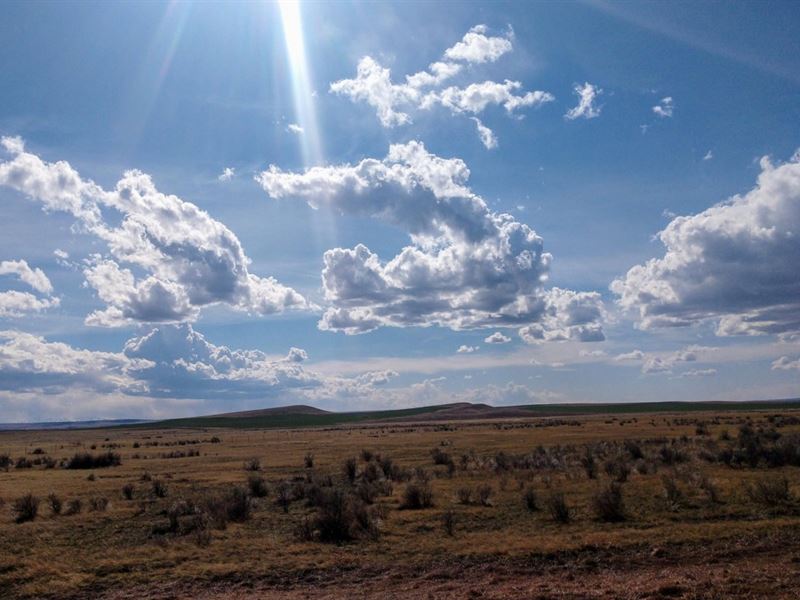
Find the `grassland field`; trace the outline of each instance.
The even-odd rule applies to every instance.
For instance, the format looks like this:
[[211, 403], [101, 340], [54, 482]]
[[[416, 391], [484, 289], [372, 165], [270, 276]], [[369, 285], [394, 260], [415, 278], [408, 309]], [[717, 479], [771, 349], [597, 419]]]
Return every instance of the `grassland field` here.
[[[0, 598], [333, 598], [347, 596], [377, 598], [661, 598], [798, 597], [800, 582], [800, 409], [784, 406], [761, 409], [529, 417], [492, 421], [396, 423], [350, 422], [321, 427], [225, 428], [158, 425], [90, 430], [0, 432], [0, 500]], [[85, 452], [92, 460], [107, 454], [116, 465], [77, 469]], [[52, 497], [62, 505], [55, 512]]]

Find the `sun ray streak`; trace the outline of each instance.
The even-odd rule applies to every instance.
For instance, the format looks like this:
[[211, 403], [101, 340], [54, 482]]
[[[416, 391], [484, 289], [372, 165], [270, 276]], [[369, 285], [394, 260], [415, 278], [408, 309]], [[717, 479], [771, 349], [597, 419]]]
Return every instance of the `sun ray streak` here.
[[[295, 121], [301, 128], [297, 133], [304, 168], [325, 164], [315, 104], [315, 95], [311, 83], [312, 78], [306, 51], [300, 2], [296, 0], [281, 0], [278, 4], [280, 12], [294, 103]], [[310, 231], [313, 244], [317, 244], [323, 250], [338, 244], [336, 216], [329, 209], [310, 210], [308, 227]]]
[[311, 79], [309, 66], [307, 61], [300, 6], [299, 0], [282, 0], [279, 5], [291, 80], [294, 103], [296, 123], [302, 128], [299, 138], [305, 167], [321, 164], [323, 160], [323, 155], [314, 101], [314, 92], [310, 83]]

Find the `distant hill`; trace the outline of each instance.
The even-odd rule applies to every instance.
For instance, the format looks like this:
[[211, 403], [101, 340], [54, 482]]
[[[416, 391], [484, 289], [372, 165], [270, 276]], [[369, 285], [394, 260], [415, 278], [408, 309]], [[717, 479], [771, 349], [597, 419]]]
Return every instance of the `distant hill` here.
[[617, 414], [692, 412], [708, 411], [717, 412], [751, 410], [784, 410], [788, 408], [800, 409], [800, 398], [792, 399], [737, 402], [665, 402], [557, 404], [543, 404], [500, 407], [466, 402], [406, 409], [352, 412], [331, 412], [304, 405], [290, 406], [134, 424], [135, 427], [158, 428], [278, 428], [321, 427], [365, 423], [399, 424], [417, 422], [423, 423], [452, 421]]
[[316, 415], [333, 414], [328, 411], [307, 405], [291, 405], [283, 407], [277, 407], [211, 415], [206, 418], [250, 418], [266, 416], [295, 415]]
[[736, 402], [666, 402], [551, 404], [508, 406], [491, 406], [486, 404], [465, 402], [405, 409], [347, 412], [333, 412], [306, 405], [295, 405], [157, 421], [130, 419], [20, 423], [0, 423], [0, 431], [13, 430], [83, 429], [108, 427], [165, 428], [276, 428], [331, 427], [341, 425], [367, 423], [406, 424], [474, 420], [494, 420], [545, 417], [556, 417], [653, 413], [711, 412], [800, 409], [800, 398]]

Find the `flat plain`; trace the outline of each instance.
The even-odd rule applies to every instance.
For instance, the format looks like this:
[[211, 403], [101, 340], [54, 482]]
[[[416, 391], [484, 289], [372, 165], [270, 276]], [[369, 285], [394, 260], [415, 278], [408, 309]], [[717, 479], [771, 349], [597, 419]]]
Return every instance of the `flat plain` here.
[[761, 409], [438, 420], [407, 415], [401, 420], [293, 428], [148, 426], [60, 431], [12, 431], [0, 433], [0, 593], [1, 598], [541, 598], [795, 598], [800, 590], [800, 413], [796, 407]]

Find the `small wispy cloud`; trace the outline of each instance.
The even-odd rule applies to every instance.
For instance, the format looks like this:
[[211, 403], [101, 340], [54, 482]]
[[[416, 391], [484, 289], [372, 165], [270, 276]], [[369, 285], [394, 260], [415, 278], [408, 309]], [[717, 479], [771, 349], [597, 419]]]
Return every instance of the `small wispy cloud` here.
[[570, 109], [564, 116], [567, 120], [574, 120], [580, 118], [590, 119], [598, 117], [601, 111], [601, 107], [596, 105], [597, 98], [603, 93], [602, 89], [590, 83], [587, 82], [582, 85], [578, 84], [574, 85], [574, 93], [578, 96], [579, 100], [578, 105]]
[[703, 160], [706, 161], [713, 159], [713, 154], [711, 150], [708, 150], [706, 154], [704, 155]]
[[653, 113], [662, 118], [670, 118], [673, 116], [674, 108], [674, 102], [672, 97], [668, 96], [661, 99], [660, 103], [652, 108]]
[[286, 129], [287, 131], [298, 135], [302, 135], [304, 132], [304, 128], [299, 125], [295, 123], [292, 123], [288, 125]]
[[578, 352], [580, 357], [588, 357], [597, 358], [604, 357], [608, 356], [606, 352], [602, 350], [582, 350]]
[[498, 141], [496, 136], [490, 128], [484, 125], [480, 119], [476, 117], [471, 118], [475, 123], [479, 137], [484, 146], [488, 149], [495, 149], [498, 145]]
[[490, 344], [505, 344], [511, 342], [511, 338], [498, 331], [485, 338], [483, 342]]
[[786, 356], [782, 356], [774, 361], [771, 366], [771, 370], [796, 370], [800, 371], [800, 358], [793, 360]]
[[231, 180], [235, 175], [235, 169], [230, 167], [226, 167], [223, 171], [218, 177], [218, 181], [222, 181], [223, 182]]
[[462, 345], [457, 349], [457, 353], [461, 354], [470, 353], [476, 352], [479, 348], [479, 346], [474, 346]]
[[712, 368], [707, 369], [695, 369], [686, 371], [679, 374], [677, 378], [689, 378], [708, 377], [712, 377], [717, 375], [717, 370]]

